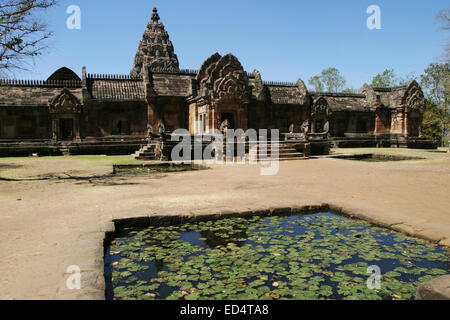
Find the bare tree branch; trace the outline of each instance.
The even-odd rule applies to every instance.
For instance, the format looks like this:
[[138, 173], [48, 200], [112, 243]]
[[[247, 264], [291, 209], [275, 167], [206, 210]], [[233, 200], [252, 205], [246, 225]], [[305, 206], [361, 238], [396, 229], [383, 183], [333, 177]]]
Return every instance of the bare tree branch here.
[[45, 42], [52, 34], [48, 29], [48, 25], [37, 17], [41, 10], [48, 9], [56, 4], [56, 0], [2, 0], [0, 7], [0, 75], [5, 75], [15, 69], [25, 70], [24, 63], [27, 59], [35, 57], [42, 53], [43, 50], [46, 49]]
[[[450, 7], [445, 9], [440, 10], [436, 16], [436, 20], [440, 25], [440, 29], [445, 31], [449, 31], [450, 29]], [[446, 61], [450, 60], [450, 38], [448, 38], [444, 48], [445, 52], [442, 57], [442, 60]]]

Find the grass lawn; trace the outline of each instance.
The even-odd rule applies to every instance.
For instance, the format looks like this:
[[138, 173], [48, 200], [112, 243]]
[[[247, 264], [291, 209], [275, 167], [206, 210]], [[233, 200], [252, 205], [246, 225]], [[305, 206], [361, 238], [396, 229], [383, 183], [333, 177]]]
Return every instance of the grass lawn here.
[[11, 179], [18, 179], [47, 176], [57, 176], [66, 174], [77, 175], [90, 175], [111, 173], [113, 164], [139, 164], [143, 161], [137, 161], [131, 156], [113, 156], [89, 155], [87, 156], [72, 156], [50, 157], [41, 157], [35, 158], [31, 157], [13, 158], [0, 158], [0, 178]]
[[[82, 176], [89, 176], [111, 174], [113, 165], [140, 164], [144, 162], [136, 160], [131, 155], [119, 156], [85, 155], [87, 156], [74, 156], [44, 157], [0, 158], [0, 180], [11, 179], [50, 178], [53, 177]], [[365, 154], [369, 153], [374, 154], [397, 155], [425, 158], [425, 160], [413, 160], [413, 161], [432, 165], [439, 164], [450, 164], [450, 154], [446, 148], [442, 148], [438, 150], [415, 150], [411, 149], [379, 148], [340, 148], [332, 150], [332, 154]]]

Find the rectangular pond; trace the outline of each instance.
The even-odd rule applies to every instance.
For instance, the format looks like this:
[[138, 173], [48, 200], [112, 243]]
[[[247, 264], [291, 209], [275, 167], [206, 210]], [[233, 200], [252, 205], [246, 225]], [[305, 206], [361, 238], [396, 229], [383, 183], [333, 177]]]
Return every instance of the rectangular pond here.
[[352, 155], [341, 155], [331, 156], [334, 158], [339, 159], [356, 161], [371, 162], [395, 162], [404, 161], [419, 160], [423, 160], [426, 158], [395, 155], [373, 154], [356, 154]]
[[[448, 273], [449, 251], [426, 241], [408, 237], [401, 234], [360, 221], [328, 213], [318, 213], [305, 215], [283, 216], [228, 217], [218, 220], [203, 221], [165, 226], [151, 226], [143, 228], [125, 228], [119, 231], [109, 245], [105, 247], [105, 274], [107, 299], [135, 299], [210, 300], [317, 299], [413, 299], [419, 284]], [[381, 271], [381, 287], [369, 289], [368, 280], [373, 286], [377, 268]]]

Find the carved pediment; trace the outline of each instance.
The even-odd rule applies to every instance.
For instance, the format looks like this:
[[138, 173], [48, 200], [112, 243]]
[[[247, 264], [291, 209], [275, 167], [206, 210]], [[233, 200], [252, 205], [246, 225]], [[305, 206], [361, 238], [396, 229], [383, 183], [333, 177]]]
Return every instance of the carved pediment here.
[[49, 101], [49, 109], [50, 113], [80, 113], [82, 109], [81, 103], [66, 87], [57, 96]]
[[305, 84], [302, 79], [298, 79], [297, 84], [296, 82], [297, 88], [300, 94], [304, 97], [308, 95], [308, 90]]
[[323, 114], [328, 115], [329, 111], [329, 107], [328, 102], [324, 97], [319, 97], [313, 101], [313, 104], [311, 112], [312, 115]]
[[418, 112], [423, 113], [425, 110], [425, 100], [423, 92], [419, 85], [416, 81], [412, 81], [409, 85], [403, 100], [403, 104], [406, 108], [408, 112]]
[[258, 101], [265, 101], [267, 96], [266, 92], [266, 88], [264, 87], [261, 75], [259, 71], [255, 69], [253, 72], [255, 79], [253, 90], [253, 93]]
[[366, 96], [365, 101], [365, 105], [368, 107], [372, 107], [381, 105], [379, 100], [378, 102], [377, 95], [372, 87], [365, 83], [361, 89], [359, 91], [360, 94], [364, 94]]
[[242, 66], [235, 56], [230, 54], [221, 57], [217, 52], [204, 62], [196, 78], [199, 83], [199, 90], [198, 94], [202, 96], [207, 97], [217, 102], [227, 100], [231, 100], [243, 103], [247, 102], [249, 99], [249, 95], [248, 78]]

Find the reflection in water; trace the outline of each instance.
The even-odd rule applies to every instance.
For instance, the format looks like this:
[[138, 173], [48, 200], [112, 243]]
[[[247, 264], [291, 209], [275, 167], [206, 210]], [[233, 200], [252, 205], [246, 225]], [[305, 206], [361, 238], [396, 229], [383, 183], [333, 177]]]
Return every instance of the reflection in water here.
[[161, 273], [159, 272], [163, 271], [164, 267], [164, 260], [157, 259], [154, 263], [155, 263], [156, 271], [157, 273]]
[[225, 237], [218, 234], [222, 234], [224, 233], [219, 233], [211, 231], [201, 231], [200, 233], [201, 237], [205, 239], [204, 242], [209, 248], [213, 249], [221, 246], [226, 247], [229, 243], [233, 243], [239, 247], [243, 245], [248, 240], [248, 235], [246, 231], [230, 232], [228, 236]]

